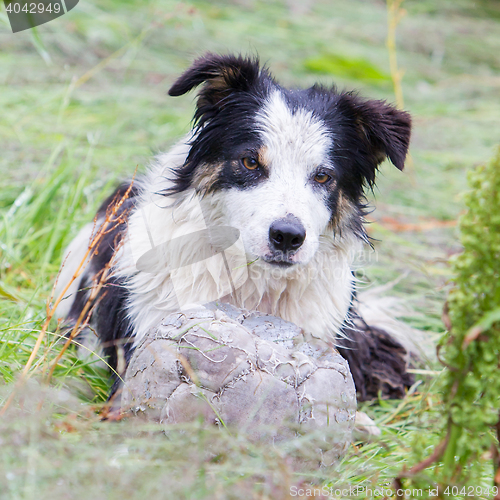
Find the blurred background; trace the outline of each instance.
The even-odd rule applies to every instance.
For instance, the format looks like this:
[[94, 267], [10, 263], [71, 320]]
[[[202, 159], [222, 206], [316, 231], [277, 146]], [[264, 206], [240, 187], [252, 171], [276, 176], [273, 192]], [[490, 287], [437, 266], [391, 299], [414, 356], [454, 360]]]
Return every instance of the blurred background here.
[[[369, 198], [376, 209], [370, 216], [369, 234], [375, 239], [375, 255], [365, 274], [366, 284], [380, 285], [391, 282], [392, 293], [406, 304], [405, 319], [410, 325], [437, 334], [444, 330], [440, 318], [450, 276], [448, 258], [460, 250], [456, 225], [464, 207], [462, 195], [467, 188], [467, 171], [491, 157], [500, 138], [500, 3], [495, 0], [404, 0], [391, 11], [383, 0], [191, 1], [81, 0], [71, 12], [38, 28], [13, 34], [4, 9], [0, 11], [0, 386], [13, 382], [26, 362], [45, 316], [45, 304], [60, 263], [62, 251], [81, 226], [92, 219], [96, 209], [118, 181], [144, 171], [153, 154], [165, 150], [190, 128], [195, 94], [174, 98], [166, 96], [171, 83], [195, 58], [207, 51], [258, 54], [284, 86], [306, 87], [318, 82], [360, 92], [363, 96], [396, 102], [413, 115], [414, 125], [410, 159], [403, 174], [387, 163], [382, 165], [377, 187]], [[58, 387], [76, 387], [81, 401], [97, 403], [104, 401], [109, 385], [108, 376], [69, 357], [55, 373]], [[406, 424], [389, 418], [393, 407], [370, 414], [385, 424], [387, 432], [399, 433]], [[415, 430], [432, 427], [432, 420], [416, 411], [412, 404]], [[45, 340], [41, 351], [47, 357], [58, 350], [57, 333]], [[26, 492], [24, 478], [11, 492]], [[9, 434], [15, 426], [12, 422], [3, 429]], [[263, 460], [262, 470], [275, 470]], [[398, 462], [383, 458], [385, 466]]]
[[[190, 128], [194, 94], [173, 99], [167, 96], [168, 87], [196, 56], [208, 51], [258, 54], [284, 85], [306, 87], [317, 81], [344, 89], [355, 89], [365, 96], [396, 102], [387, 45], [388, 10], [383, 0], [258, 2], [252, 0], [203, 2], [145, 1], [104, 1], [97, 3], [83, 0], [70, 13], [36, 29], [12, 34], [4, 12], [0, 20], [0, 102], [2, 111], [0, 125], [2, 188], [0, 194], [0, 209], [9, 207], [30, 184], [35, 189], [63, 163], [72, 165], [66, 172], [75, 182], [85, 176], [86, 184], [74, 218], [85, 221], [113, 182], [143, 170], [152, 154], [166, 149]], [[498, 137], [500, 102], [500, 7], [498, 1], [406, 0], [401, 5], [401, 18], [395, 32], [398, 69], [401, 73], [404, 107], [415, 117], [410, 163], [403, 175], [384, 164], [375, 194], [377, 210], [372, 216], [381, 224], [372, 226], [373, 236], [385, 239], [381, 232], [415, 228], [415, 244], [424, 240], [428, 247], [421, 253], [415, 248], [408, 249], [409, 255], [417, 251], [417, 266], [453, 248], [450, 226], [460, 212], [467, 168], [490, 157]], [[62, 233], [46, 263], [53, 262], [69, 236]], [[398, 256], [407, 249], [404, 234], [397, 249]], [[396, 277], [383, 271], [386, 281]], [[78, 223], [63, 230], [76, 231]]]

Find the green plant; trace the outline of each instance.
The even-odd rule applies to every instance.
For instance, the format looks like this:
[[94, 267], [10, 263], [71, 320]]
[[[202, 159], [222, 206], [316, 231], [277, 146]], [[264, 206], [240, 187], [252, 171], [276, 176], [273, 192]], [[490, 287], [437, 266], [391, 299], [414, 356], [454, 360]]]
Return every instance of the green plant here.
[[[443, 412], [446, 417], [440, 443], [435, 446], [432, 455], [401, 475], [397, 481], [401, 485], [403, 477], [415, 478], [414, 484], [419, 485], [423, 480], [432, 481], [440, 488], [442, 494], [452, 494], [452, 487], [459, 494], [468, 494], [470, 488], [482, 488], [479, 497], [486, 491], [497, 496], [500, 479], [500, 457], [498, 452], [500, 397], [500, 374], [499, 370], [500, 340], [500, 146], [495, 157], [488, 163], [477, 167], [469, 172], [468, 179], [471, 190], [465, 196], [467, 211], [460, 219], [460, 232], [463, 251], [451, 260], [454, 286], [449, 295], [444, 314], [444, 318], [448, 331], [441, 339], [437, 350], [443, 352], [441, 360], [446, 368], [442, 378]], [[494, 476], [494, 484], [485, 482], [484, 458], [493, 459], [493, 473], [486, 473], [487, 477]], [[432, 473], [432, 477], [417, 476], [422, 470], [435, 464], [435, 468], [426, 470]]]
[[[443, 454], [445, 470], [450, 476], [461, 475], [465, 465], [476, 459], [482, 453], [498, 444], [491, 430], [498, 422], [500, 404], [500, 373], [498, 369], [500, 350], [500, 282], [499, 278], [500, 246], [500, 147], [496, 155], [488, 164], [478, 167], [469, 173], [469, 183], [472, 189], [466, 196], [467, 213], [460, 220], [461, 240], [465, 250], [454, 259], [452, 263], [455, 275], [455, 288], [451, 291], [448, 301], [450, 334], [441, 342], [445, 349], [444, 361], [448, 368], [445, 380], [445, 398], [449, 414], [447, 444]], [[494, 452], [494, 457], [498, 468], [498, 455]]]

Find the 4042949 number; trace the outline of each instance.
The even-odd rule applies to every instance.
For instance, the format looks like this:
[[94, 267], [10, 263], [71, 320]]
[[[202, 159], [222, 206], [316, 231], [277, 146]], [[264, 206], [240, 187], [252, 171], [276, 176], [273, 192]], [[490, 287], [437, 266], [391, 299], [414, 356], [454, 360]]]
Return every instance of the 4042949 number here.
[[448, 486], [443, 492], [445, 496], [450, 496], [457, 497], [458, 495], [462, 496], [481, 497], [485, 496], [487, 497], [491, 496], [495, 496], [499, 493], [499, 488], [495, 486], [490, 488], [478, 486], [477, 487], [471, 486], [459, 488], [457, 485], [452, 487]]
[[60, 3], [25, 3], [11, 2], [6, 5], [6, 11], [9, 13], [13, 13], [18, 14], [22, 12], [29, 14], [55, 13], [58, 14], [61, 12], [62, 8]]

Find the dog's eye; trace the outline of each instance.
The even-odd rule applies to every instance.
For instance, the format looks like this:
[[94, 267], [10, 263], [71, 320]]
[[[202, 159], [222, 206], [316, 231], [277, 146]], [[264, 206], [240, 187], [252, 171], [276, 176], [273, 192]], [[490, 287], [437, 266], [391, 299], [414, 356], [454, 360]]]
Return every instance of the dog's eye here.
[[330, 175], [329, 175], [324, 172], [320, 172], [315, 175], [314, 180], [319, 183], [322, 184], [326, 183], [327, 181], [331, 179]]
[[249, 170], [256, 170], [259, 166], [259, 162], [254, 158], [250, 157], [246, 157], [241, 160], [245, 168]]

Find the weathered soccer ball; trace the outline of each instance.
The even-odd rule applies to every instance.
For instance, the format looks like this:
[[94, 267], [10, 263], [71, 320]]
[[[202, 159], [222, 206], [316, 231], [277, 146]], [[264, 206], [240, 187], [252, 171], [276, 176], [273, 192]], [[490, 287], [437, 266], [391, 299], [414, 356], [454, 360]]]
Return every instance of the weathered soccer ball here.
[[316, 339], [305, 339], [302, 330], [293, 324], [272, 316], [238, 309], [226, 304], [210, 304], [186, 312], [169, 315], [145, 337], [134, 353], [125, 374], [121, 402], [122, 410], [165, 424], [183, 423], [202, 418], [208, 423], [245, 431], [252, 440], [264, 439], [278, 442], [319, 429], [323, 431], [320, 447], [322, 463], [331, 464], [343, 454], [350, 442], [356, 414], [355, 388], [347, 363], [334, 348]]

